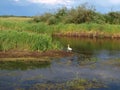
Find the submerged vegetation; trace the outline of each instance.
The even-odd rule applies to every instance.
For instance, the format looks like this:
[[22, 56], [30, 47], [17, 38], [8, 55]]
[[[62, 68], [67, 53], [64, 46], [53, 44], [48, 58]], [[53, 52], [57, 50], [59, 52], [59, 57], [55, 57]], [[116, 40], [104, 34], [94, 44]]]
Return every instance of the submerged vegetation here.
[[[38, 89], [47, 90], [85, 90], [93, 88], [97, 88], [104, 87], [106, 86], [100, 82], [96, 80], [88, 81], [90, 80], [82, 79], [73, 79], [75, 80], [71, 80], [64, 83], [45, 83], [41, 84], [41, 83], [34, 84], [34, 85], [30, 87], [30, 90], [40, 90]], [[24, 90], [24, 88], [20, 88], [20, 90]]]

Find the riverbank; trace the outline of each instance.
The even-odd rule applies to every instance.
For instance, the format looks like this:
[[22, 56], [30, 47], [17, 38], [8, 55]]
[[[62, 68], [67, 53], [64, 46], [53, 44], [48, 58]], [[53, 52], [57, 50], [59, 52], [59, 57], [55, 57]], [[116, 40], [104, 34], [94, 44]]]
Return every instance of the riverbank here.
[[120, 25], [118, 24], [109, 24], [107, 23], [103, 24], [91, 23], [87, 23], [75, 24], [73, 23], [69, 24], [59, 23], [51, 25], [49, 25], [44, 22], [37, 22], [39, 23], [33, 22], [33, 18], [24, 18], [20, 17], [18, 18], [12, 17], [8, 17], [10, 18], [0, 18], [0, 32], [5, 31], [11, 31], [24, 32], [32, 34], [34, 33], [35, 34], [39, 34], [56, 35], [60, 34], [58, 35], [74, 36], [80, 36], [85, 37], [83, 36], [92, 37], [90, 36], [95, 37], [105, 37], [110, 38], [108, 37], [112, 38], [111, 37], [115, 38], [119, 37], [120, 39]]
[[53, 36], [62, 37], [74, 37], [78, 38], [76, 37], [80, 38], [78, 37], [85, 38], [93, 38], [106, 39], [120, 39], [120, 33], [113, 34], [109, 34], [101, 32], [66, 32], [64, 33], [54, 33]]
[[[33, 22], [33, 18], [11, 17], [5, 18], [1, 17], [0, 20], [0, 58], [35, 58], [61, 56], [59, 57], [64, 56], [69, 55], [69, 54], [63, 51], [60, 51], [64, 48], [60, 41], [58, 40], [53, 40], [52, 34], [53, 36], [66, 37], [75, 37], [92, 38], [101, 38], [106, 39], [104, 38], [116, 39], [120, 40], [120, 25], [110, 24], [103, 24], [89, 23], [73, 24], [75, 23], [68, 24], [60, 23], [49, 25], [44, 22]], [[67, 46], [67, 44], [71, 44], [71, 42], [67, 42], [65, 46]], [[13, 51], [16, 50], [18, 51]], [[28, 51], [23, 51], [26, 50]], [[39, 51], [41, 52], [36, 52]], [[48, 52], [43, 52], [46, 51]], [[22, 51], [19, 51], [20, 50]]]
[[0, 54], [0, 61], [18, 61], [16, 60], [23, 61], [50, 61], [49, 58], [53, 58], [54, 56], [54, 58], [61, 57], [69, 56], [73, 55], [72, 51], [71, 53], [69, 52], [53, 50], [52, 52], [52, 50], [43, 52], [31, 51], [22, 51], [14, 50], [10, 50], [8, 51], [4, 51], [6, 52], [1, 51]]

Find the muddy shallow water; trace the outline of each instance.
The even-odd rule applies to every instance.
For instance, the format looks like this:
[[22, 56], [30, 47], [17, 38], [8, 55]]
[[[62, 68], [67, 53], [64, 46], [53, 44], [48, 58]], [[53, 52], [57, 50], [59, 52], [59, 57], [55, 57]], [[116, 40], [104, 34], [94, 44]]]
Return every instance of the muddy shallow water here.
[[[34, 85], [38, 83], [62, 83], [67, 81], [72, 80], [76, 78], [81, 78], [89, 80], [95, 80], [100, 81], [100, 82], [105, 84], [106, 86], [107, 87], [92, 88], [88, 90], [120, 90], [120, 45], [120, 41], [118, 40], [105, 40], [87, 39], [63, 38], [57, 38], [55, 39], [59, 40], [64, 47], [63, 50], [66, 50], [67, 44], [70, 44], [70, 47], [72, 47], [74, 54], [74, 56], [57, 58], [52, 58], [52, 62], [51, 63], [42, 65], [42, 67], [39, 67], [40, 64], [38, 62], [37, 67], [35, 63], [33, 63], [29, 64], [29, 67], [22, 69], [17, 67], [22, 67], [20, 63], [11, 64], [12, 62], [5, 64], [9, 67], [2, 65], [4, 63], [0, 63], [0, 90], [11, 90], [24, 89], [28, 90], [29, 89]], [[8, 68], [13, 67], [10, 69]], [[17, 64], [16, 66], [14, 65]], [[33, 68], [30, 67], [35, 67]]]

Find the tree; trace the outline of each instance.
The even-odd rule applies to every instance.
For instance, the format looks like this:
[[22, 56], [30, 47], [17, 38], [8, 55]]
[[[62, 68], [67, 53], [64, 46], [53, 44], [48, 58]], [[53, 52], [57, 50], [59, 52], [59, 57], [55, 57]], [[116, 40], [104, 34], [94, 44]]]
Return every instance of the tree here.
[[110, 23], [111, 24], [120, 24], [120, 12], [108, 12], [110, 13], [106, 14], [106, 22]]

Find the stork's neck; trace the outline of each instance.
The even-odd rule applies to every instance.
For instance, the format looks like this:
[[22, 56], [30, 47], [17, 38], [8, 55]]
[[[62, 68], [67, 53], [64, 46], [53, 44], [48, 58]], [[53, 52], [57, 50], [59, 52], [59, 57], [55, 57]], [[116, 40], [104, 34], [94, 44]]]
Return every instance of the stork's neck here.
[[69, 49], [69, 45], [68, 43], [68, 47]]

